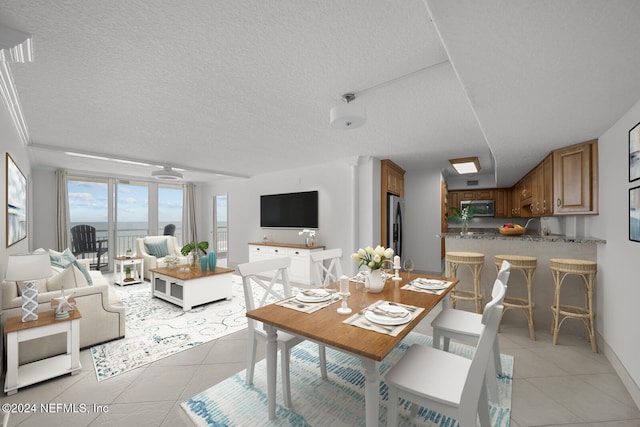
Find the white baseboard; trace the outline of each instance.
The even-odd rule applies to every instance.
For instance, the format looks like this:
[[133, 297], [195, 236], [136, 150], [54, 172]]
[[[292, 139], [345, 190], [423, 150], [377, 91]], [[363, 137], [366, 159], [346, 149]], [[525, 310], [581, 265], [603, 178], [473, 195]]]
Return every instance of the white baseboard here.
[[636, 405], [640, 410], [640, 389], [628, 372], [615, 353], [609, 346], [605, 340], [598, 333], [597, 338], [601, 348], [604, 349], [604, 355], [611, 364], [612, 366], [630, 394]]

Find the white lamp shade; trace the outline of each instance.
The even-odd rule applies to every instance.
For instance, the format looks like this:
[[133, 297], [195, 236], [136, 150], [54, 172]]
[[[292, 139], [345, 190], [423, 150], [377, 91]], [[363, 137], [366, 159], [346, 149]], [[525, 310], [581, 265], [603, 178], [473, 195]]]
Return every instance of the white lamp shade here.
[[339, 129], [353, 129], [362, 126], [366, 120], [366, 112], [364, 107], [351, 103], [345, 103], [332, 108], [330, 112], [330, 123], [332, 127]]
[[20, 254], [10, 255], [8, 258], [5, 280], [10, 281], [27, 281], [50, 277], [51, 273], [50, 259], [48, 253], [28, 253], [26, 254]]

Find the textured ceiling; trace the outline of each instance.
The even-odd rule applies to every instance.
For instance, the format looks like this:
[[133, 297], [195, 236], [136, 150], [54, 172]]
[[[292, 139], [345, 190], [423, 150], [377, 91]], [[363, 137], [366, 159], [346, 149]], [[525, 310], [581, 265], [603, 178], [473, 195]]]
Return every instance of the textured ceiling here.
[[[62, 153], [67, 149], [183, 168], [186, 179], [199, 182], [220, 179], [214, 173], [250, 176], [359, 156], [390, 158], [407, 170], [447, 167], [449, 158], [479, 155], [484, 173], [497, 176], [499, 186], [511, 185], [551, 149], [598, 136], [640, 98], [640, 56], [632, 54], [640, 37], [640, 12], [633, 1], [464, 1], [422, 0], [222, 1], [119, 0], [106, 2], [29, 0], [5, 0], [0, 3], [0, 25], [32, 34], [35, 62], [10, 65], [30, 132], [33, 165], [133, 177], [149, 177], [152, 168], [73, 158]], [[367, 123], [361, 128], [345, 131], [333, 130], [328, 123], [329, 111], [345, 92], [361, 92], [355, 101], [367, 109]], [[380, 84], [435, 64], [441, 64], [385, 85]]]

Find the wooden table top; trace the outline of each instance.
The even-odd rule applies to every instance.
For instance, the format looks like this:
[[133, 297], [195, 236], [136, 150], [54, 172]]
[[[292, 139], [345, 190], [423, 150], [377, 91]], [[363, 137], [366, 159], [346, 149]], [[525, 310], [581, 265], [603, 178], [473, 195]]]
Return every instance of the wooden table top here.
[[55, 310], [50, 310], [38, 313], [38, 319], [33, 321], [23, 322], [21, 316], [13, 317], [6, 319], [4, 330], [5, 333], [16, 332], [29, 329], [34, 327], [43, 326], [59, 322], [74, 320], [82, 317], [77, 307], [73, 310], [68, 312], [70, 316], [64, 319], [55, 319]]
[[225, 268], [221, 267], [216, 267], [214, 272], [207, 270], [206, 272], [202, 272], [200, 265], [196, 267], [190, 267], [188, 271], [181, 271], [180, 268], [186, 266], [180, 266], [176, 268], [153, 268], [149, 270], [149, 271], [168, 276], [176, 279], [183, 280], [187, 280], [211, 276], [221, 274], [231, 273], [234, 272], [234, 269]]
[[[365, 293], [367, 306], [379, 300], [393, 301], [403, 304], [424, 308], [422, 312], [414, 316], [413, 320], [396, 337], [341, 323], [351, 315], [340, 315], [336, 309], [341, 306], [341, 301], [335, 303], [328, 309], [323, 308], [313, 313], [306, 313], [273, 304], [246, 312], [247, 317], [272, 325], [281, 330], [305, 337], [311, 340], [361, 356], [378, 361], [382, 361], [398, 342], [402, 340], [428, 313], [435, 306], [453, 289], [459, 280], [455, 278], [448, 278], [411, 273], [411, 280], [419, 277], [444, 280], [453, 282], [448, 289], [440, 295], [399, 289], [408, 283], [407, 273], [400, 273], [401, 281], [387, 280], [383, 292], [379, 293]], [[356, 282], [349, 282], [351, 295], [346, 302], [355, 314], [360, 311], [359, 304], [362, 298], [362, 292], [356, 290]]]

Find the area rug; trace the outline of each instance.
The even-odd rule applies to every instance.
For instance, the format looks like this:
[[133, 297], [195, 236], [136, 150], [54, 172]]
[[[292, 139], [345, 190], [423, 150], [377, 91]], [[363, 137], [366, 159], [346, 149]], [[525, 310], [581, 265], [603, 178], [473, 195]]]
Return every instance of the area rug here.
[[[245, 371], [241, 372], [196, 395], [180, 404], [197, 426], [365, 426], [364, 377], [360, 359], [327, 347], [327, 362], [328, 380], [322, 380], [318, 366], [317, 345], [306, 341], [293, 348], [290, 371], [293, 409], [284, 407], [280, 382], [277, 388], [276, 420], [269, 421], [267, 415], [266, 375], [264, 359], [256, 364], [254, 384], [250, 386], [244, 385]], [[491, 405], [490, 412], [493, 427], [510, 427], [513, 363], [513, 357], [502, 354], [501, 359], [504, 373], [499, 380], [500, 403]], [[426, 408], [421, 408], [417, 417], [409, 422], [408, 411], [401, 408], [401, 426], [412, 425], [434, 427], [458, 427], [457, 421]], [[430, 346], [433, 338], [412, 332], [398, 345], [381, 364], [381, 378], [413, 343]], [[388, 388], [381, 380], [380, 387], [381, 403], [379, 425], [386, 425]], [[451, 342], [450, 350], [465, 357], [471, 358], [476, 348]]]
[[107, 379], [168, 356], [194, 347], [242, 329], [247, 326], [244, 295], [240, 278], [234, 275], [233, 282], [233, 298], [195, 307], [188, 311], [183, 311], [182, 308], [157, 298], [152, 298], [150, 284], [146, 283], [126, 286], [116, 290], [125, 305], [125, 338], [95, 346], [90, 349], [98, 382]]

